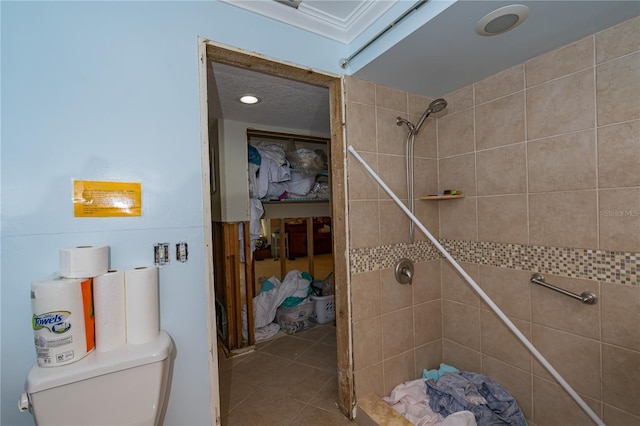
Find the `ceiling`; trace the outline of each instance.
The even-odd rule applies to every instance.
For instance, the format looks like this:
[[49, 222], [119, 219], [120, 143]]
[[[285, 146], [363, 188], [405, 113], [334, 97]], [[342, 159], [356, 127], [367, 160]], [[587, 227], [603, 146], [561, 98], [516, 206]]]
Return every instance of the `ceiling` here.
[[[355, 72], [346, 69], [345, 73], [378, 84], [435, 98], [542, 54], [597, 32], [640, 14], [640, 1], [586, 0], [517, 1], [457, 0], [439, 14]], [[249, 71], [216, 66], [213, 66], [224, 118], [294, 128], [302, 122], [313, 133], [328, 135], [328, 95], [327, 90]], [[268, 1], [222, 0], [233, 5], [344, 43], [349, 43], [398, 2], [395, 0], [301, 0], [297, 9], [282, 3], [299, 3], [295, 0]], [[475, 31], [476, 22], [495, 9], [511, 4], [521, 4], [529, 7], [529, 16], [521, 25], [505, 33], [488, 37], [479, 36]], [[264, 102], [251, 108], [238, 108], [231, 93], [239, 88], [262, 91], [266, 86], [272, 94], [287, 94], [274, 107]], [[441, 7], [435, 4], [446, 0], [430, 0], [420, 8]], [[409, 11], [417, 1], [399, 0]], [[357, 51], [361, 46], [351, 46], [350, 51]], [[392, 28], [384, 37], [391, 37]], [[383, 18], [392, 21], [396, 16]]]
[[[217, 93], [210, 93], [209, 99], [215, 99], [219, 102], [212, 102], [212, 117], [223, 117], [230, 120], [253, 123], [274, 128], [296, 129], [308, 132], [313, 135], [329, 137], [330, 133], [329, 94], [327, 89], [283, 78], [225, 64], [214, 62], [212, 65]], [[253, 94], [260, 98], [261, 102], [251, 105], [242, 104], [237, 99], [240, 94]]]
[[[354, 76], [388, 86], [432, 97], [440, 96], [552, 50], [578, 40], [640, 14], [640, 1], [628, 1], [596, 0], [508, 1], [461, 0], [455, 3], [430, 21], [356, 72]], [[529, 14], [525, 21], [514, 29], [505, 33], [488, 37], [478, 35], [475, 31], [476, 24], [482, 17], [496, 9], [512, 4], [521, 4], [529, 7]]]

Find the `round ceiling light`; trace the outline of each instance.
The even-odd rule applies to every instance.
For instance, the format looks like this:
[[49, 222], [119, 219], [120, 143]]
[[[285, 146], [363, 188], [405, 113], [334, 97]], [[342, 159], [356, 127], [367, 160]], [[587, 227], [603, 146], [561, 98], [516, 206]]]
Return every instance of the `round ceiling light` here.
[[486, 15], [481, 19], [478, 22], [475, 29], [478, 34], [484, 36], [491, 36], [501, 34], [514, 28], [521, 24], [527, 17], [529, 12], [529, 7], [522, 5], [509, 5], [495, 10]]
[[250, 104], [248, 105], [255, 104], [261, 102], [261, 99], [253, 95], [244, 95], [240, 97], [239, 96], [238, 101], [244, 104]]

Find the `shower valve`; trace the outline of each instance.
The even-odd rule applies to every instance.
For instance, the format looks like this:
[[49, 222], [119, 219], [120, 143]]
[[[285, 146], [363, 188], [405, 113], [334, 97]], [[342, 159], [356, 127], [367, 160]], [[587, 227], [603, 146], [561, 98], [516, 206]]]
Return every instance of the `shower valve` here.
[[410, 259], [404, 258], [398, 261], [395, 268], [395, 276], [397, 281], [401, 284], [411, 284], [414, 272], [414, 268], [413, 263]]

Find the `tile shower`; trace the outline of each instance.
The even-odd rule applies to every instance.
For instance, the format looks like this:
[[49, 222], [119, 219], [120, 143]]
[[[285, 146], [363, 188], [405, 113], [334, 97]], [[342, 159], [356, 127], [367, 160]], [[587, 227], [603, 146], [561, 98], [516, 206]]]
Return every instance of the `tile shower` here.
[[[640, 418], [640, 213], [640, 18], [635, 18], [445, 95], [450, 106], [435, 119], [429, 118], [415, 140], [415, 197], [447, 189], [462, 189], [466, 198], [446, 201], [416, 201], [416, 215], [607, 424], [639, 424]], [[348, 159], [348, 171], [351, 284], [356, 396], [388, 394], [394, 386], [444, 362], [465, 370], [482, 372], [502, 383], [517, 399], [528, 419], [535, 425], [590, 424], [590, 420], [418, 231], [414, 245], [409, 243], [408, 219], [352, 157]], [[353, 146], [401, 199], [407, 199], [404, 178], [405, 129], [394, 124], [397, 115], [415, 122], [432, 99], [350, 78], [345, 78], [347, 143]], [[528, 282], [532, 271], [545, 274], [547, 281], [576, 293], [589, 290], [600, 298], [592, 307]], [[393, 273], [396, 260], [407, 256], [417, 264], [413, 286], [397, 285]]]

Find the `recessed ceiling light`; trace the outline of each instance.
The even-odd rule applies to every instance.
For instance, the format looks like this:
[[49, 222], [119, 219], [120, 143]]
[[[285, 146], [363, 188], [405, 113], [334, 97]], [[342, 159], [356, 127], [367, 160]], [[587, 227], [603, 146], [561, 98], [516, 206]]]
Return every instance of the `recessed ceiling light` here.
[[240, 102], [246, 104], [256, 104], [262, 101], [261, 100], [261, 99], [253, 95], [244, 95], [236, 99]]
[[528, 17], [529, 7], [522, 5], [510, 5], [495, 10], [486, 15], [481, 19], [478, 22], [475, 29], [478, 34], [485, 36], [491, 36], [501, 34], [514, 28], [521, 24]]

